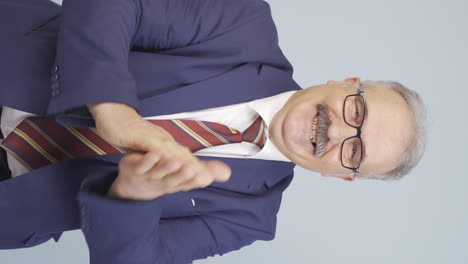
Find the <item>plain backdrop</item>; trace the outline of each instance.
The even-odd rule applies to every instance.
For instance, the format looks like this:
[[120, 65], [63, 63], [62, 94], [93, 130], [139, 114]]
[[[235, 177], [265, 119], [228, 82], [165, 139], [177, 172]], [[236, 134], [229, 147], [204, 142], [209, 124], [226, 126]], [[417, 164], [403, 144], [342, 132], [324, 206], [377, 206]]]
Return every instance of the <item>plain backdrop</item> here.
[[[429, 139], [426, 154], [420, 164], [409, 176], [397, 182], [360, 181], [351, 183], [324, 177], [296, 166], [295, 178], [284, 194], [278, 220], [276, 239], [272, 241], [258, 241], [242, 250], [194, 262], [198, 264], [207, 263], [232, 264], [242, 263], [349, 264], [421, 263], [426, 264], [446, 263], [455, 264], [468, 264], [468, 157], [468, 35], [468, 2], [464, 0], [364, 0], [360, 1], [340, 0], [315, 1], [309, 0], [269, 0], [283, 51], [295, 68], [294, 78], [303, 87], [354, 76], [375, 80], [396, 80], [420, 93], [430, 111]], [[51, 242], [29, 249], [0, 251], [0, 264], [42, 263], [55, 264], [88, 263], [88, 250], [80, 230], [64, 234], [59, 243]]]

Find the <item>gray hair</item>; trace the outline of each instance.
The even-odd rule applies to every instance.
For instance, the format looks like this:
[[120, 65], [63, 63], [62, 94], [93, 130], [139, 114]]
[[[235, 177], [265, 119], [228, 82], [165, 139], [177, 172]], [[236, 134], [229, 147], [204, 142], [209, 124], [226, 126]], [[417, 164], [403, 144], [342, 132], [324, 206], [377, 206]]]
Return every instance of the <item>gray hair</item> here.
[[426, 122], [427, 112], [420, 96], [416, 92], [409, 89], [397, 82], [393, 81], [363, 81], [362, 84], [365, 87], [383, 87], [392, 89], [400, 95], [406, 102], [409, 108], [411, 119], [413, 123], [414, 135], [400, 159], [398, 166], [392, 170], [386, 173], [378, 175], [362, 175], [358, 178], [364, 178], [386, 180], [397, 180], [408, 174], [418, 163], [421, 159], [424, 153], [425, 149], [427, 135], [426, 126]]

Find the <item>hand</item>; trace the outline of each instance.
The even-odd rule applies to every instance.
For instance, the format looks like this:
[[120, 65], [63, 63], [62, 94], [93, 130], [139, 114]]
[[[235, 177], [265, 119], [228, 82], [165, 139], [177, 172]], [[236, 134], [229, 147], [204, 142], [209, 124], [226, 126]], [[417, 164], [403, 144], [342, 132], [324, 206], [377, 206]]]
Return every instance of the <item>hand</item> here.
[[110, 143], [123, 148], [128, 152], [139, 151], [147, 152], [158, 147], [159, 141], [164, 140], [174, 141], [173, 137], [163, 129], [151, 123], [138, 114], [136, 110], [129, 105], [118, 103], [102, 103], [98, 104], [87, 105], [95, 120], [96, 128], [100, 135]]
[[151, 200], [162, 196], [180, 191], [187, 191], [193, 189], [206, 187], [214, 181], [219, 182], [226, 182], [230, 177], [231, 171], [228, 165], [218, 161], [200, 161], [186, 148], [174, 141], [162, 145], [159, 151], [153, 151], [146, 154], [135, 152], [126, 155], [119, 161], [119, 174], [108, 192], [108, 196], [115, 198], [134, 200]]
[[214, 181], [226, 181], [231, 176], [231, 168], [221, 161], [201, 161], [196, 157], [185, 147], [176, 142], [170, 134], [163, 129], [142, 118], [135, 109], [125, 104], [115, 103], [102, 103], [88, 106], [95, 120], [97, 129], [101, 136], [109, 142], [126, 149], [128, 153], [119, 161], [119, 174], [109, 192], [109, 196], [126, 199], [146, 200], [158, 198], [163, 195], [179, 191], [187, 191], [191, 189], [206, 187]]

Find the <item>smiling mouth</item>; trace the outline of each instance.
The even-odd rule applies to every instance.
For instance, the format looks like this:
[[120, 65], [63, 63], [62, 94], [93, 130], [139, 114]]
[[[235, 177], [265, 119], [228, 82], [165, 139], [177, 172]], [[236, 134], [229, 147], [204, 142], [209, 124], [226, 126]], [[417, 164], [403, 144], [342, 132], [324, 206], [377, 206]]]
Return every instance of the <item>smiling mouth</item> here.
[[313, 153], [314, 152], [315, 152], [317, 140], [317, 136], [318, 118], [318, 112], [314, 117], [312, 121], [312, 125], [310, 137], [310, 141], [314, 147]]

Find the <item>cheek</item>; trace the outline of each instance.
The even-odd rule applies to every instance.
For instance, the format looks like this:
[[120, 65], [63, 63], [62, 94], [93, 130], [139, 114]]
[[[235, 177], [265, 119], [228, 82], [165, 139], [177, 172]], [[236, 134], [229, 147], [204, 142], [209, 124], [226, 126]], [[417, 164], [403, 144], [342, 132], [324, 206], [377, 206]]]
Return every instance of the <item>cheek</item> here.
[[311, 157], [307, 160], [303, 160], [297, 164], [302, 167], [309, 170], [321, 173], [333, 173], [342, 172], [347, 169], [342, 167], [339, 157], [339, 150], [333, 149], [328, 152], [323, 156], [321, 158]]
[[333, 173], [334, 172], [342, 172], [347, 169], [342, 166], [341, 163], [340, 156], [341, 158], [340, 147], [341, 149], [341, 144], [334, 146], [322, 157], [316, 160], [319, 163], [323, 170], [323, 172]]
[[342, 120], [343, 112], [344, 97], [340, 96], [332, 96], [334, 97], [330, 97], [326, 98], [325, 105], [328, 109], [330, 118], [332, 122], [336, 119], [341, 120]]

